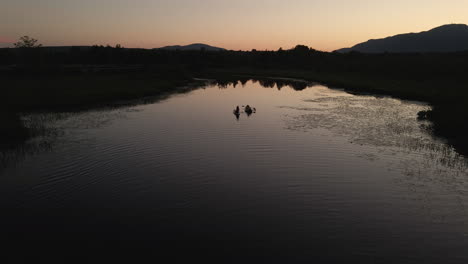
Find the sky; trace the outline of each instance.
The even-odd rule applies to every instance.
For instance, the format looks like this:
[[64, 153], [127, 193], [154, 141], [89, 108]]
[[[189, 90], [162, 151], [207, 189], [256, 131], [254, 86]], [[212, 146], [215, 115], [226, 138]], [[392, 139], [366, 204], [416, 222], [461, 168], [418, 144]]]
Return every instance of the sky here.
[[113, 45], [120, 44], [125, 47], [152, 48], [168, 45], [184, 45], [194, 43], [203, 43], [235, 50], [276, 50], [281, 47], [285, 49], [301, 44], [325, 51], [348, 47], [367, 40], [403, 33], [424, 31], [441, 25], [455, 23], [468, 24], [468, 0], [286, 0], [42, 0], [0, 0], [0, 46], [7, 46], [25, 34], [35, 38], [45, 46], [76, 45]]

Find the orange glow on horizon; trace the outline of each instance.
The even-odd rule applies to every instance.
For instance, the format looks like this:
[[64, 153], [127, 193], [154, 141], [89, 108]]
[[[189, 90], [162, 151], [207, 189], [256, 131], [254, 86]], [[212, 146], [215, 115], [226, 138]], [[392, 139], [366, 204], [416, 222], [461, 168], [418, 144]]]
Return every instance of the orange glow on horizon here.
[[132, 48], [155, 48], [170, 45], [185, 45], [195, 43], [203, 43], [232, 50], [266, 50], [289, 49], [300, 43], [319, 50], [330, 51], [351, 46], [369, 39], [381, 38], [402, 33], [425, 31], [441, 25], [453, 23], [468, 24], [468, 0], [415, 0], [410, 2], [402, 0], [387, 1], [379, 0], [292, 0], [287, 2], [280, 0], [238, 0], [234, 1], [222, 0], [205, 0], [201, 2], [194, 0], [102, 0], [98, 1], [86, 0], [78, 1], [34, 0], [6, 0], [1, 10], [9, 10], [0, 16], [0, 42], [10, 43], [24, 35], [28, 35], [37, 39], [45, 46], [78, 45], [121, 45]]

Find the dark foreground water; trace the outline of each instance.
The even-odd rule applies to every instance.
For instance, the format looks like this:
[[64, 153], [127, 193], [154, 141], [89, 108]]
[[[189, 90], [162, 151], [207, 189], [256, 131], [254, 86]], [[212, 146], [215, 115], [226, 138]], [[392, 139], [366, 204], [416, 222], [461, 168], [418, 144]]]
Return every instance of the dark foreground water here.
[[[23, 117], [26, 122], [43, 130], [44, 134], [15, 149], [2, 153], [3, 164], [0, 173], [0, 203], [2, 211], [0, 221], [1, 258], [8, 263], [36, 260], [62, 260], [66, 263], [75, 260], [104, 263], [124, 259], [131, 263], [177, 262], [182, 260], [251, 263], [468, 263], [468, 183], [467, 160], [427, 132], [430, 124], [417, 121], [417, 112], [430, 108], [424, 104], [370, 96], [358, 96], [316, 85], [302, 90], [303, 85], [287, 86], [284, 80], [277, 84], [271, 81], [213, 85], [155, 103], [73, 114], [40, 114]], [[232, 111], [237, 104], [255, 106], [258, 112], [249, 117], [242, 112], [238, 121]]]

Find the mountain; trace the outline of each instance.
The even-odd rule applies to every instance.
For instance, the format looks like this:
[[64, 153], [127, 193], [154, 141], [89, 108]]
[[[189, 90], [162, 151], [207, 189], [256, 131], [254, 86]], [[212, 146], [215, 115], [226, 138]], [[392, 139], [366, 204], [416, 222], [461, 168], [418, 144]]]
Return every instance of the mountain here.
[[184, 46], [177, 45], [173, 46], [168, 46], [160, 48], [158, 49], [173, 50], [179, 50], [183, 51], [192, 50], [199, 50], [204, 49], [207, 51], [224, 51], [225, 49], [217, 47], [214, 47], [206, 44], [196, 43], [197, 44], [192, 44]]
[[410, 33], [393, 36], [382, 39], [373, 39], [363, 43], [358, 44], [351, 48], [347, 48], [338, 50], [336, 52], [344, 53], [354, 51], [365, 53], [382, 53], [386, 52], [397, 53], [413, 53], [436, 52], [445, 52], [468, 51], [468, 26], [464, 24], [450, 24], [435, 28], [431, 30], [418, 33]]

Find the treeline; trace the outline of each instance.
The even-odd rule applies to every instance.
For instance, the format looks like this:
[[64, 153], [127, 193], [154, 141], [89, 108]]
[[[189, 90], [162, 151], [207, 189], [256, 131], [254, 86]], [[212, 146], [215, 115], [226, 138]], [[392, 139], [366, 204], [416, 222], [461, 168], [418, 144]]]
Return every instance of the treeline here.
[[101, 46], [83, 47], [51, 47], [4, 49], [0, 49], [0, 65], [16, 65], [20, 66], [49, 67], [59, 65], [78, 65], [134, 64], [147, 65], [182, 65], [193, 69], [247, 67], [271, 69], [291, 69], [308, 70], [318, 72], [365, 72], [385, 75], [390, 74], [396, 74], [413, 78], [418, 76], [425, 77], [429, 75], [456, 75], [465, 74], [468, 64], [468, 52], [450, 53], [415, 54], [372, 54], [350, 53], [344, 54], [323, 52], [315, 50], [306, 46], [299, 45], [290, 50], [266, 51], [207, 51], [203, 50], [197, 51], [179, 51], [136, 49], [128, 49], [120, 47]]

